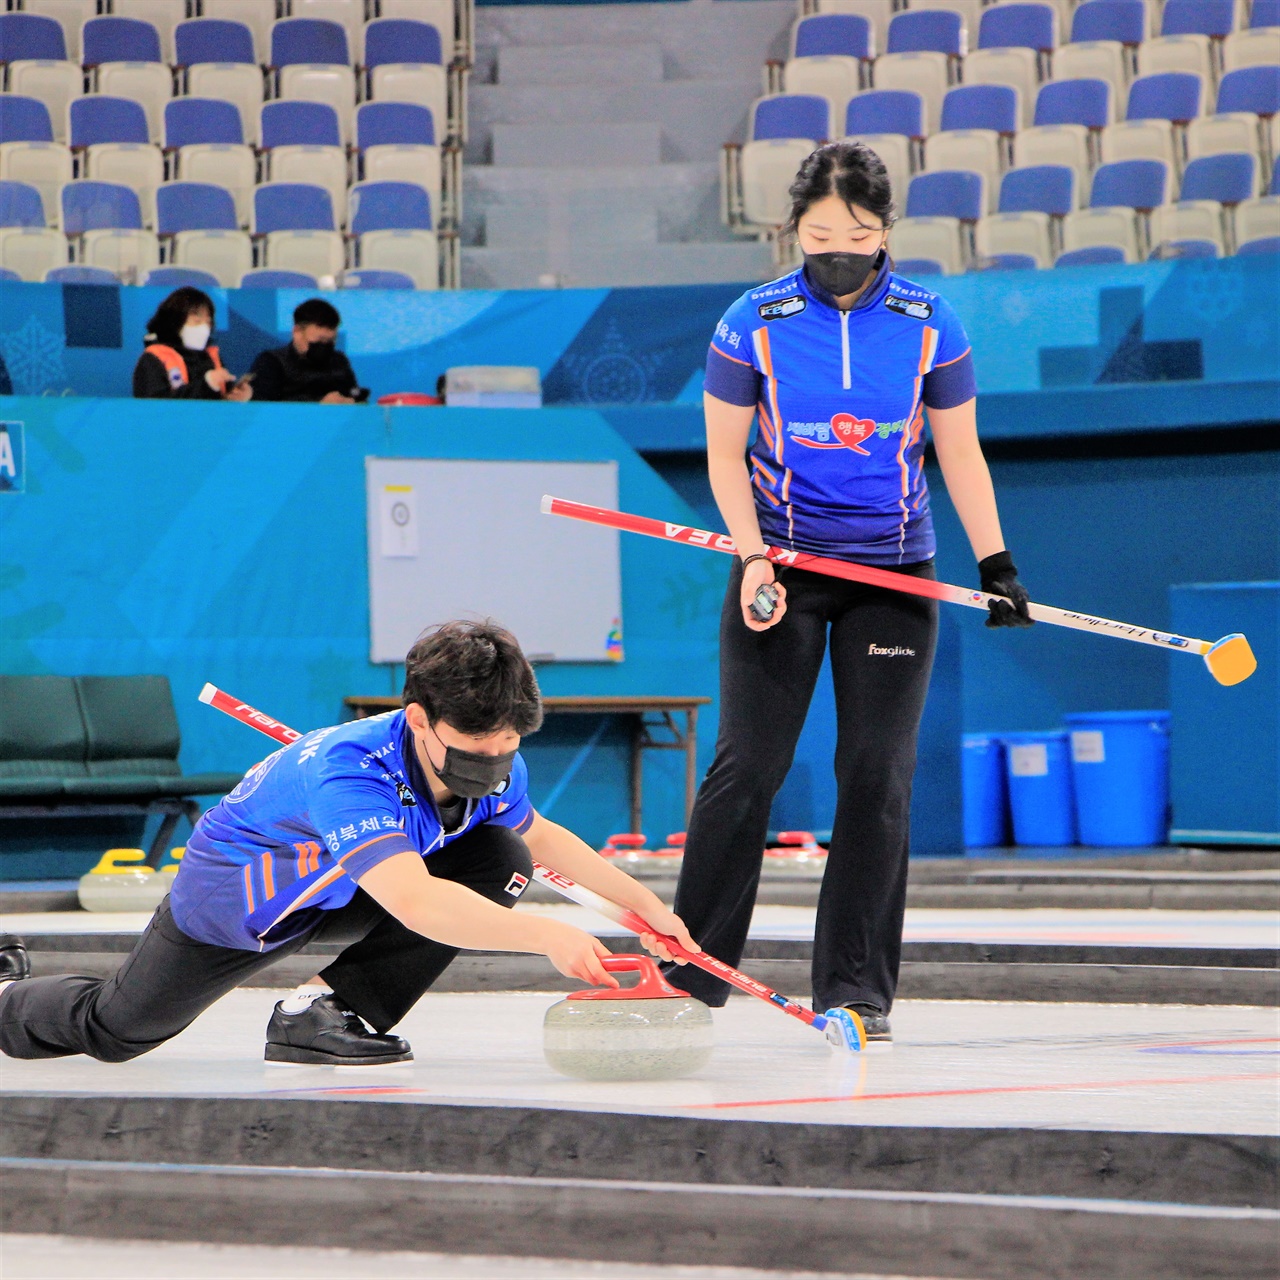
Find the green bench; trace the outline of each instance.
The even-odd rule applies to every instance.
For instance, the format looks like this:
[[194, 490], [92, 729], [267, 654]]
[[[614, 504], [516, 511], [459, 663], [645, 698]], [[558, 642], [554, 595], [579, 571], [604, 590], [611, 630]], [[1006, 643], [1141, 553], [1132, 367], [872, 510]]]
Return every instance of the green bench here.
[[226, 794], [242, 779], [240, 773], [210, 773], [184, 776], [178, 763], [180, 733], [167, 676], [0, 676], [0, 819], [93, 817], [162, 814], [162, 821], [148, 854], [147, 865], [158, 866], [181, 816], [195, 824], [201, 810], [194, 797]]

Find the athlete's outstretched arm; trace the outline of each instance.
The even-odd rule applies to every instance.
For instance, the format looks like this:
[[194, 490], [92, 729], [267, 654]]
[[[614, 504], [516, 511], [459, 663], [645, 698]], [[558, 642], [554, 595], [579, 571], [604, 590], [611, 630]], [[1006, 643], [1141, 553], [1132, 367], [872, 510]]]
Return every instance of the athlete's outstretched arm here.
[[[709, 481], [721, 515], [741, 557], [763, 553], [766, 545], [761, 534], [745, 457], [750, 430], [755, 414], [755, 407], [734, 405], [704, 392]], [[776, 610], [768, 623], [757, 622], [747, 611], [760, 585], [776, 581], [772, 564], [757, 559], [745, 568], [742, 581], [741, 600], [744, 624], [752, 630], [763, 631], [779, 622], [786, 610], [785, 587], [777, 583], [779, 599]]]
[[359, 876], [358, 884], [382, 907], [412, 931], [447, 945], [474, 950], [497, 950], [545, 954], [565, 976], [615, 988], [621, 984], [600, 964], [600, 958], [610, 954], [606, 946], [582, 930], [561, 922], [499, 906], [464, 886], [430, 875], [420, 854], [406, 851], [387, 858]]
[[654, 928], [655, 934], [639, 934], [642, 946], [665, 961], [674, 958], [658, 939], [658, 934], [673, 936], [691, 951], [698, 949], [682, 920], [666, 907], [652, 891], [602, 857], [575, 834], [535, 813], [532, 824], [524, 833], [524, 839], [536, 860], [617, 904], [635, 911]]
[[971, 544], [976, 559], [980, 561], [1005, 549], [991, 476], [979, 440], [976, 422], [976, 399], [972, 398], [956, 407], [944, 409], [928, 408], [927, 413], [939, 464], [951, 499]]

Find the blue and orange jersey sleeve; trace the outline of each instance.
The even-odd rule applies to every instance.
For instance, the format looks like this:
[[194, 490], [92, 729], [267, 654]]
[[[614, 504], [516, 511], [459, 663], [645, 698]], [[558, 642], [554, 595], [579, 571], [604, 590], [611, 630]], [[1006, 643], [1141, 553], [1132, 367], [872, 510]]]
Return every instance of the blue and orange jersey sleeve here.
[[532, 823], [535, 813], [528, 795], [528, 773], [526, 764], [521, 756], [517, 755], [513, 763], [509, 786], [501, 795], [488, 797], [482, 802], [489, 810], [483, 821], [512, 828], [522, 835]]
[[404, 851], [418, 852], [406, 833], [403, 811], [393, 780], [381, 771], [362, 770], [355, 758], [360, 752], [335, 750], [308, 786], [308, 815], [330, 858], [354, 881], [377, 864]]
[[973, 398], [977, 392], [970, 342], [961, 322], [948, 302], [940, 297], [934, 297], [932, 322], [938, 333], [936, 350], [931, 367], [924, 377], [923, 400], [927, 408], [944, 409], [955, 407]]
[[718, 323], [709, 345], [703, 389], [715, 398], [744, 407], [754, 406], [758, 402], [761, 374], [756, 364], [751, 333], [751, 320], [755, 313], [749, 304], [748, 296], [744, 295], [733, 304]]

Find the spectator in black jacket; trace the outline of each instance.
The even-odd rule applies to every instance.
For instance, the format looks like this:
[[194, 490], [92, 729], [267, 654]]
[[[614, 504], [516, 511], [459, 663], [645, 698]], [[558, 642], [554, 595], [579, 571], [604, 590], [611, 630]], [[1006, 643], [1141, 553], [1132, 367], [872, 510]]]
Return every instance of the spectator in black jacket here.
[[251, 372], [257, 399], [328, 404], [353, 404], [368, 399], [368, 392], [357, 386], [355, 374], [347, 358], [335, 345], [340, 319], [338, 311], [327, 301], [315, 297], [302, 303], [294, 312], [294, 324], [290, 343], [281, 348], [262, 352], [254, 361]]
[[217, 347], [209, 344], [214, 324], [214, 307], [210, 297], [194, 287], [181, 287], [166, 298], [150, 321], [144, 340], [147, 344], [135, 367], [133, 378], [133, 396], [139, 398], [175, 398], [248, 401], [253, 393], [247, 379], [238, 380], [222, 365]]

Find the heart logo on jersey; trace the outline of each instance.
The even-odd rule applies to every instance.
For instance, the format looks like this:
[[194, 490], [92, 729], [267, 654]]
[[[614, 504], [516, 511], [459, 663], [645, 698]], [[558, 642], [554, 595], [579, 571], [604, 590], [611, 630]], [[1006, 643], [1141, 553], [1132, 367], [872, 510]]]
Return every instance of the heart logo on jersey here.
[[864, 456], [870, 456], [869, 451], [860, 447], [861, 442], [869, 438], [875, 431], [877, 425], [874, 420], [858, 419], [847, 413], [840, 413], [831, 418], [831, 426], [837, 437], [846, 447]]

